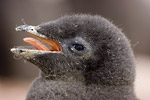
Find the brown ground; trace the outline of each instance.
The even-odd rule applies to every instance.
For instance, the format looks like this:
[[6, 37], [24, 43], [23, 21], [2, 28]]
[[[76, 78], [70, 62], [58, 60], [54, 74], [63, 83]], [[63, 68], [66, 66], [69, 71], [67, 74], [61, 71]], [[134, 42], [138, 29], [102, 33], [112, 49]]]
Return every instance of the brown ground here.
[[[137, 59], [136, 58], [137, 66], [137, 73], [135, 85], [136, 91], [137, 96], [142, 100], [150, 100], [150, 85], [149, 87], [150, 83], [150, 57], [144, 56], [138, 56], [136, 57]], [[25, 100], [25, 97], [28, 89], [31, 82], [32, 81], [22, 81], [14, 80], [0, 79], [0, 100]]]

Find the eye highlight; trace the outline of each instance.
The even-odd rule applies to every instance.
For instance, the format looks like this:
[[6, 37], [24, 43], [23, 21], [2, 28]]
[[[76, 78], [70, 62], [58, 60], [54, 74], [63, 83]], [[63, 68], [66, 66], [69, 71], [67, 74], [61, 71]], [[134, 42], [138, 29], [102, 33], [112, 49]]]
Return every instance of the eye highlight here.
[[71, 45], [74, 46], [72, 47], [78, 51], [82, 51], [86, 48], [82, 45], [80, 44], [75, 44]]

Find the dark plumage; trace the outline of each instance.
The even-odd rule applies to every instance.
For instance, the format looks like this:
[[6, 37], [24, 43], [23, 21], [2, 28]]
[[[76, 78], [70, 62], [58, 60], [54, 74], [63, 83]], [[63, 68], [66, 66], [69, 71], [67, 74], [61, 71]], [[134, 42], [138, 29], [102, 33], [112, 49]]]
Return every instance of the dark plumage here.
[[25, 49], [21, 48], [15, 48], [11, 49], [12, 52], [23, 57], [29, 61], [37, 66], [41, 71], [41, 75], [35, 80], [31, 86], [27, 96], [26, 100], [137, 100], [137, 99], [134, 93], [135, 64], [134, 60], [134, 56], [128, 40], [122, 32], [114, 25], [110, 22], [104, 18], [100, 16], [82, 15], [73, 15], [71, 16], [65, 16], [55, 21], [48, 22], [37, 26], [29, 26], [25, 25], [17, 27], [17, 31], [25, 31], [31, 34], [35, 34], [41, 37], [51, 39], [58, 42], [62, 50], [58, 51], [56, 50], [48, 52], [46, 51]]

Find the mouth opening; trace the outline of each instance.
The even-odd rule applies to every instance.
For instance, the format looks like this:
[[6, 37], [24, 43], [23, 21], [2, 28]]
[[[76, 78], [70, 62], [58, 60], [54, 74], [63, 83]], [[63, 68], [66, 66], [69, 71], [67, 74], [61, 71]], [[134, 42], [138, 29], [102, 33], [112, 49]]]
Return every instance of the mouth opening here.
[[[22, 26], [18, 26], [16, 29], [16, 31], [24, 31], [29, 34], [32, 35], [32, 36], [37, 38], [37, 39], [30, 37], [24, 38], [23, 40], [31, 45], [36, 49], [34, 50], [44, 51], [51, 52], [55, 51], [56, 52], [61, 52], [62, 50], [62, 49], [59, 43], [53, 40], [49, 39], [43, 35], [37, 32], [35, 28], [37, 26], [33, 26], [23, 25]], [[44, 42], [46, 44], [41, 43]], [[42, 42], [38, 41], [41, 40]]]

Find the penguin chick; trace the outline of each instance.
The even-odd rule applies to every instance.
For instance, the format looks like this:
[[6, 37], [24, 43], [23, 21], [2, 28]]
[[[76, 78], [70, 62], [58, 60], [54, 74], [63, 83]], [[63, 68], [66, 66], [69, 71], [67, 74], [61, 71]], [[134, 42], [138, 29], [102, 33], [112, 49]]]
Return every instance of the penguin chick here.
[[[134, 91], [135, 67], [134, 56], [130, 44], [128, 40], [122, 32], [114, 25], [103, 17], [99, 16], [83, 15], [75, 15], [65, 16], [57, 20], [48, 22], [37, 26], [25, 25], [19, 26], [15, 29], [18, 31], [24, 31], [29, 34], [39, 39], [39, 40], [33, 38], [25, 38], [24, 41], [29, 43], [37, 49], [31, 49], [23, 47], [18, 47], [10, 49], [14, 54], [22, 57], [28, 61], [34, 64], [39, 68], [41, 72], [39, 77], [33, 82], [27, 95], [26, 100], [137, 100]], [[38, 40], [44, 41], [45, 45]]]

